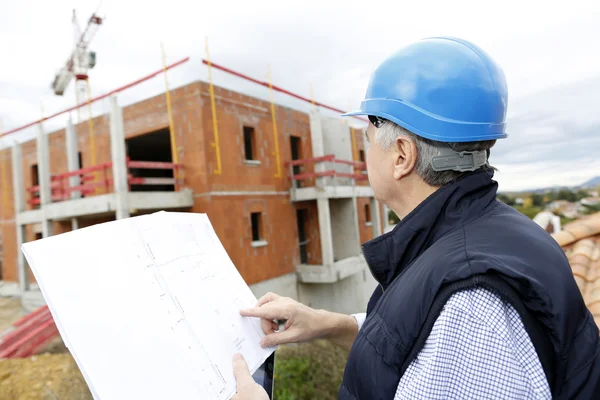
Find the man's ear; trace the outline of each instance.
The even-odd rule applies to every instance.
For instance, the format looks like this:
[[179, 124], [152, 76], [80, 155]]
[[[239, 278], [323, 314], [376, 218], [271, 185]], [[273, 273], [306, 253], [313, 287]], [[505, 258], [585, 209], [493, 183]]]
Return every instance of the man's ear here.
[[393, 172], [394, 179], [399, 180], [411, 173], [415, 167], [418, 155], [416, 144], [412, 139], [404, 136], [399, 136], [396, 140], [394, 148], [394, 174]]

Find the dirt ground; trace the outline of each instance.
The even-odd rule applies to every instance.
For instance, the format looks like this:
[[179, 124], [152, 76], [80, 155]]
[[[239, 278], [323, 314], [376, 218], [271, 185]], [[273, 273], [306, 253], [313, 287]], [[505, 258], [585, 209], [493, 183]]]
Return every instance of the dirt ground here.
[[12, 324], [26, 314], [22, 309], [20, 300], [18, 298], [10, 297], [0, 297], [0, 333], [9, 328]]
[[0, 399], [6, 400], [91, 400], [92, 396], [75, 362], [69, 353], [43, 353], [29, 358], [20, 359], [0, 360]]
[[[44, 353], [24, 359], [0, 360], [0, 400], [93, 400], [92, 396], [74, 360], [64, 346], [62, 340], [58, 339], [47, 348]], [[348, 353], [325, 341], [317, 341], [309, 344], [281, 346], [277, 351], [277, 359], [275, 371], [275, 389], [274, 398], [278, 400], [332, 400], [337, 398], [337, 393], [343, 374], [344, 367]]]
[[[59, 336], [39, 354], [28, 358], [20, 359], [0, 359], [0, 400], [92, 400], [93, 398], [74, 360]], [[308, 344], [281, 346], [278, 350], [275, 371], [275, 398], [279, 400], [305, 400], [320, 399], [325, 400], [337, 398], [337, 394], [347, 356], [346, 352], [324, 341], [318, 341]], [[19, 301], [0, 297], [0, 333], [11, 326], [10, 325], [22, 316]]]
[[[38, 355], [23, 359], [0, 359], [0, 400], [91, 400], [92, 396], [75, 362], [59, 337], [52, 342]], [[21, 307], [20, 299], [9, 297], [0, 297], [0, 333], [10, 328], [12, 324], [25, 315]]]

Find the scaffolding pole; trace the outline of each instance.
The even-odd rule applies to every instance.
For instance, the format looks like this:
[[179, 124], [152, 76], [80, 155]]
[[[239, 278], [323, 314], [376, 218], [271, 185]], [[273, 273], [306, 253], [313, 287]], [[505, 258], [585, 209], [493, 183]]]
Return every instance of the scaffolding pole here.
[[[7, 196], [8, 196], [6, 172], [5, 158], [3, 149], [0, 149], [0, 189], [2, 197], [2, 217], [4, 217], [8, 203]], [[0, 122], [0, 131], [4, 130], [3, 129], [3, 124], [1, 119]]]
[[212, 80], [211, 65], [209, 51], [208, 40], [208, 36], [205, 39], [206, 63], [208, 67], [209, 89], [210, 96], [211, 102], [212, 116], [214, 136], [214, 141], [212, 145], [215, 149], [216, 153], [217, 169], [212, 172], [216, 175], [222, 175], [221, 162], [221, 158], [219, 140], [219, 136], [217, 118], [214, 90]]
[[3, 217], [7, 216], [6, 211], [8, 207], [8, 189], [7, 185], [8, 181], [6, 176], [7, 172], [5, 152], [3, 148], [0, 152], [0, 178], [1, 182], [2, 202], [2, 215]]
[[[95, 138], [95, 132], [92, 112], [91, 99], [91, 90], [89, 80], [87, 76], [85, 79], [87, 101], [88, 115], [88, 130], [91, 161], [92, 166], [97, 166], [97, 158]], [[96, 172], [92, 172], [91, 177], [92, 177], [91, 181], [92, 183], [96, 182], [97, 174]], [[97, 190], [94, 186], [91, 194], [95, 194]], [[79, 113], [80, 108], [78, 108]]]
[[271, 106], [271, 110], [273, 129], [274, 134], [275, 150], [274, 154], [276, 158], [277, 173], [275, 175], [276, 179], [281, 177], [281, 170], [278, 137], [277, 125], [276, 116], [274, 98], [271, 80], [270, 66], [268, 64], [267, 69], [267, 74], [269, 83]]
[[[163, 67], [165, 86], [165, 93], [169, 124], [170, 138], [172, 158], [172, 162], [175, 164], [179, 164], [178, 157], [178, 152], [176, 142], [175, 132], [172, 112], [171, 99], [169, 87], [168, 83], [167, 70], [166, 57], [164, 45], [161, 41], [161, 46]], [[175, 167], [173, 171], [175, 180], [175, 191], [179, 190], [178, 189], [179, 177], [179, 169]]]
[[[350, 130], [352, 146], [353, 157], [353, 161], [361, 161], [358, 159], [358, 155], [357, 146], [354, 128], [353, 128], [350, 126], [349, 128]], [[356, 170], [356, 166], [354, 169]]]
[[[91, 91], [89, 82], [89, 78], [85, 80], [86, 84], [87, 103], [88, 109], [88, 129], [89, 133], [91, 154], [92, 166], [95, 166], [97, 163], [96, 153], [95, 136], [94, 124], [93, 120], [91, 104]], [[94, 176], [94, 181], [95, 179], [95, 173]]]

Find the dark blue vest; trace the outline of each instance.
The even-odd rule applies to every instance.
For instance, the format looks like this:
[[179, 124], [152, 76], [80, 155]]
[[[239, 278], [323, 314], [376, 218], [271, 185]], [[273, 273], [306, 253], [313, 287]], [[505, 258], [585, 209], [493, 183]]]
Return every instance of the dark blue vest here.
[[[524, 322], [545, 369], [555, 398], [600, 399], [600, 347], [599, 332], [574, 280], [569, 264], [560, 246], [542, 229], [526, 217], [496, 200], [497, 183], [492, 180], [493, 173], [483, 171], [470, 174], [438, 190], [423, 202], [392, 231], [368, 242], [362, 248], [374, 278], [380, 283], [369, 302], [366, 319], [351, 349], [339, 395], [339, 399], [393, 399], [400, 379], [406, 368], [419, 351], [441, 309], [440, 298], [445, 301], [452, 293], [469, 287], [484, 286], [496, 292], [516, 307], [523, 319], [532, 315], [536, 321]], [[545, 335], [541, 341], [538, 329], [530, 328], [536, 324], [540, 326]], [[549, 375], [548, 362], [553, 366]]]

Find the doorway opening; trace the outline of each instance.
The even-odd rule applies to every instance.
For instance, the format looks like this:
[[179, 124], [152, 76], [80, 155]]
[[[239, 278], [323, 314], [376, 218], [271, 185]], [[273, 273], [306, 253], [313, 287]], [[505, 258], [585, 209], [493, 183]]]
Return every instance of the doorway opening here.
[[[165, 128], [128, 139], [126, 139], [126, 153], [131, 161], [172, 162], [170, 134], [169, 128]], [[173, 170], [169, 169], [152, 169], [130, 168], [129, 173], [136, 178], [173, 178]], [[175, 191], [175, 184], [163, 184], [159, 185], [131, 185], [131, 192], [150, 191]]]
[[307, 209], [298, 209], [296, 213], [297, 215], [297, 221], [299, 242], [300, 260], [300, 264], [308, 264], [308, 253], [307, 248], [308, 242], [306, 232], [306, 223], [308, 211]]
[[[31, 177], [31, 186], [39, 186], [39, 173], [38, 164], [35, 164], [31, 165], [30, 173]], [[35, 199], [39, 199], [40, 197], [40, 193], [39, 188], [37, 192], [30, 193], [32, 194], [32, 200]], [[40, 204], [35, 204], [31, 206], [34, 210], [40, 208]]]
[[[291, 154], [292, 161], [299, 160], [301, 159], [301, 138], [297, 136], [290, 136]], [[301, 165], [294, 165], [292, 168], [293, 175], [298, 175], [301, 171]], [[301, 188], [301, 181], [297, 180], [291, 180], [295, 188]]]

